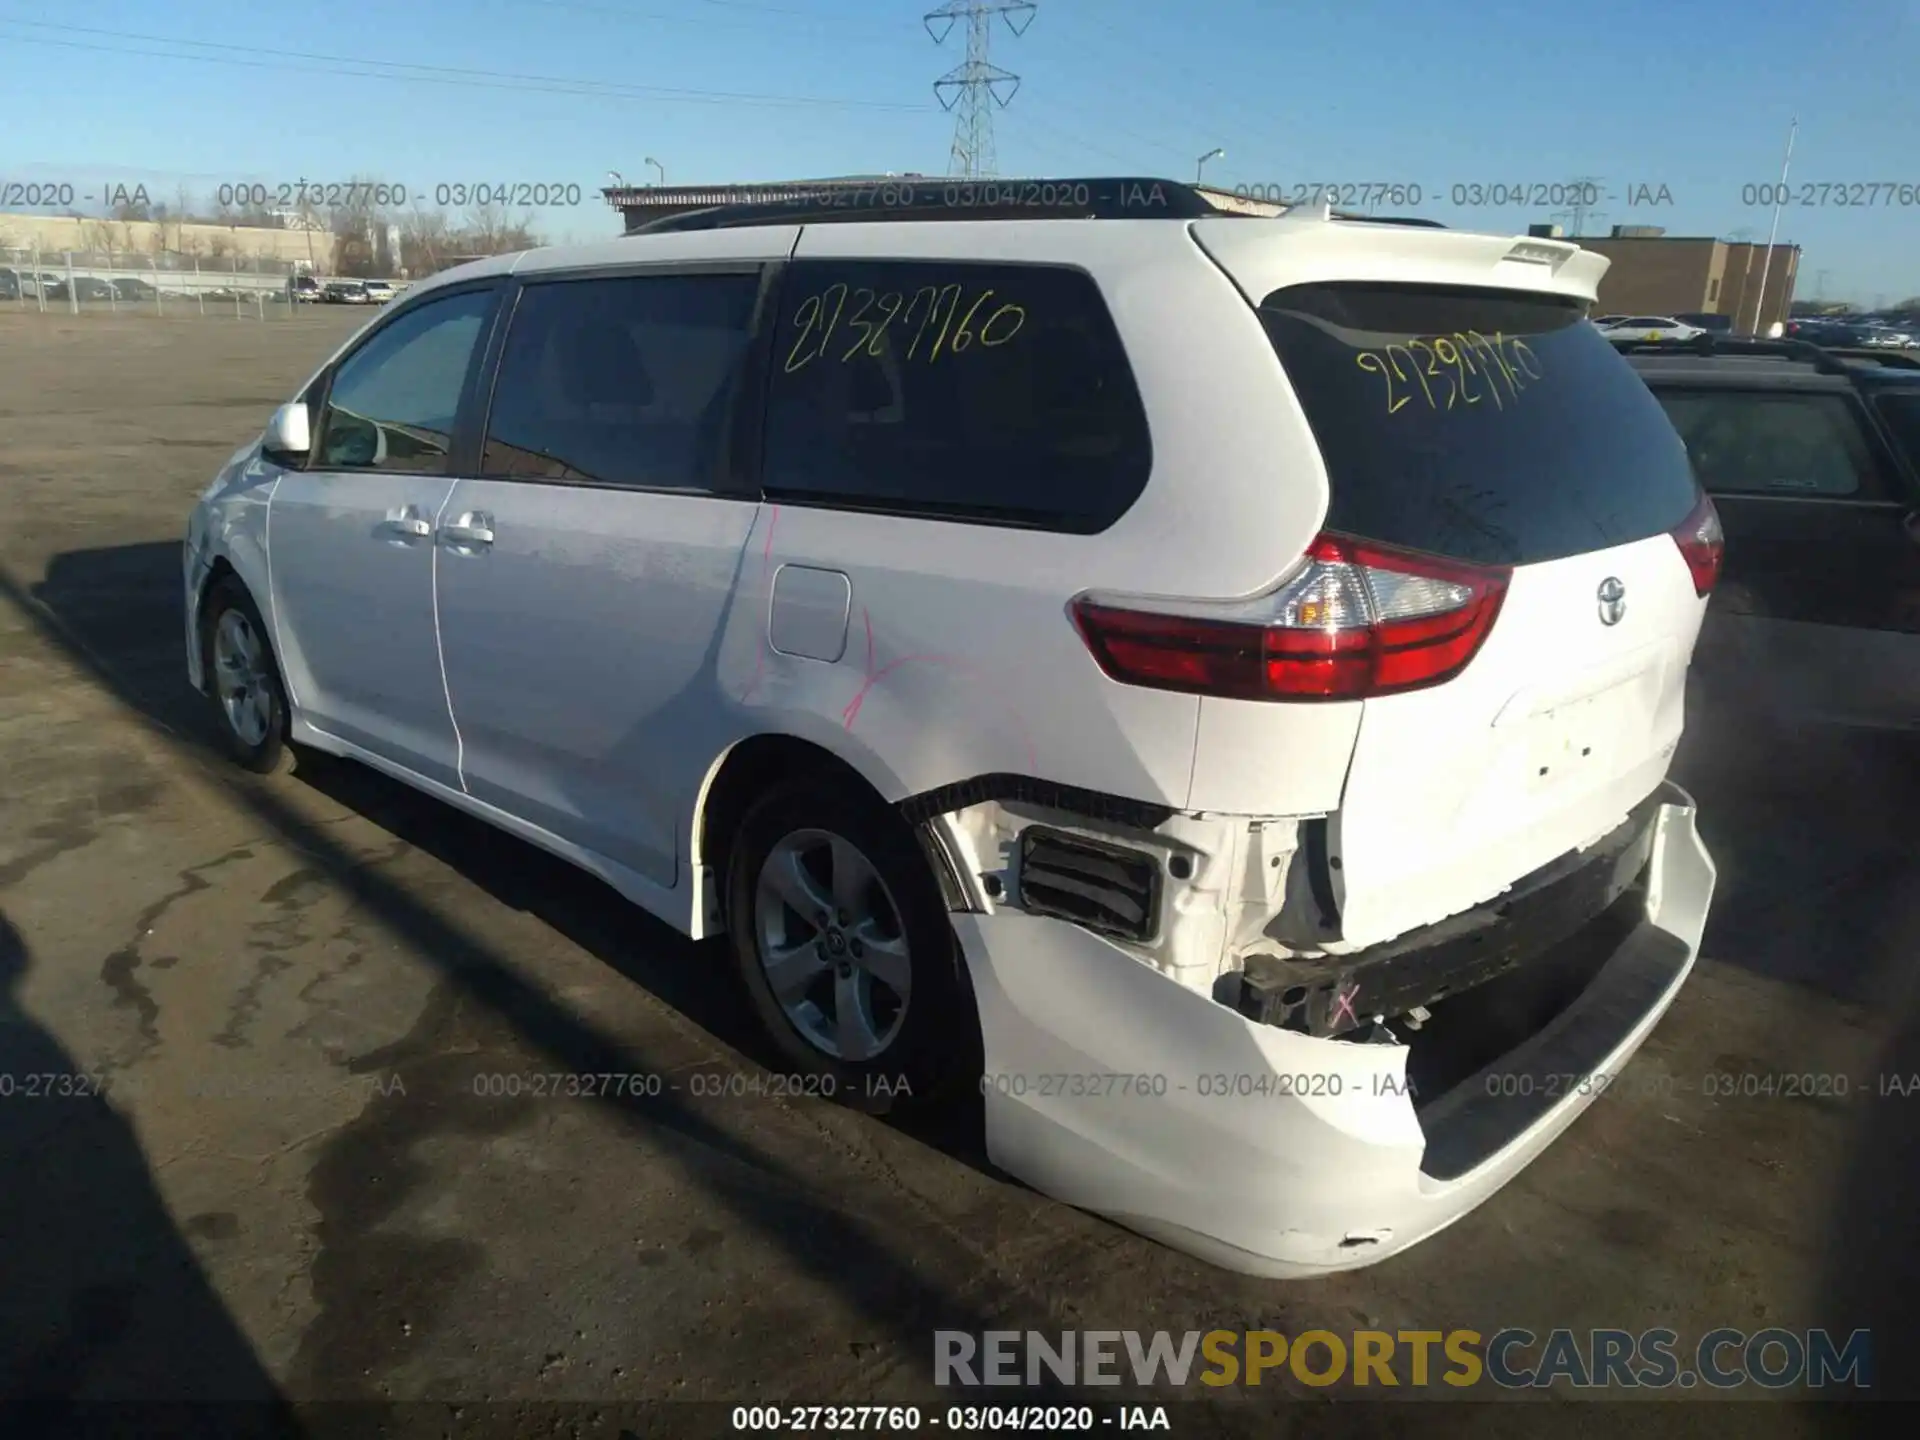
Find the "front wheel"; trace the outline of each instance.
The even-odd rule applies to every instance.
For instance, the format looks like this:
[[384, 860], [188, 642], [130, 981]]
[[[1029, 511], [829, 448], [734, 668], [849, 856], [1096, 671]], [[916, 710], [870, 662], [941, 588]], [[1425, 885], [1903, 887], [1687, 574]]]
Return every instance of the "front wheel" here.
[[217, 582], [207, 598], [205, 657], [223, 740], [231, 756], [246, 769], [267, 774], [279, 768], [284, 759], [288, 709], [284, 689], [263, 620], [243, 584], [230, 575]]
[[828, 1079], [834, 1097], [873, 1114], [953, 1094], [977, 1067], [978, 1025], [961, 955], [932, 876], [907, 826], [880, 804], [819, 782], [801, 782], [775, 788], [744, 817], [731, 847], [727, 878], [729, 939], [742, 980], [763, 1026], [787, 1059], [808, 1074]]

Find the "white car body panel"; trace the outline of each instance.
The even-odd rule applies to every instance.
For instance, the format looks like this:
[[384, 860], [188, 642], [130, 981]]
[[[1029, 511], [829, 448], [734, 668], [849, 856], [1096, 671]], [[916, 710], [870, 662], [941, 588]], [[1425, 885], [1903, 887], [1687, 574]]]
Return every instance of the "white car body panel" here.
[[[988, 1091], [988, 1147], [996, 1163], [1043, 1190], [1237, 1270], [1306, 1275], [1371, 1263], [1443, 1227], [1496, 1190], [1573, 1119], [1588, 1097], [1570, 1096], [1466, 1176], [1440, 1184], [1419, 1170], [1427, 1135], [1404, 1089], [1405, 1047], [1316, 1039], [1242, 1018], [1212, 990], [1283, 903], [1301, 820], [1331, 816], [1344, 946], [1388, 938], [1481, 903], [1547, 861], [1599, 838], [1660, 784], [1681, 726], [1685, 670], [1704, 607], [1670, 536], [1519, 570], [1484, 651], [1453, 681], [1426, 691], [1352, 703], [1274, 705], [1122, 685], [1103, 676], [1066, 611], [1079, 592], [1222, 601], [1265, 593], [1287, 573], [1326, 519], [1329, 481], [1310, 427], [1250, 301], [1295, 282], [1370, 279], [1552, 291], [1590, 301], [1608, 262], [1567, 243], [1292, 218], [1276, 220], [873, 223], [676, 232], [494, 258], [421, 282], [370, 326], [450, 283], [692, 262], [877, 258], [1070, 264], [1095, 278], [1125, 346], [1153, 436], [1153, 481], [1113, 527], [1089, 537], [790, 504], [513, 481], [285, 472], [243, 449], [201, 499], [186, 546], [190, 680], [204, 689], [197, 606], [216, 562], [236, 570], [267, 618], [288, 684], [293, 739], [378, 769], [599, 875], [629, 899], [696, 939], [714, 930], [713, 877], [697, 843], [704, 800], [732, 748], [751, 735], [791, 735], [831, 752], [892, 803], [986, 776], [1028, 776], [1170, 811], [1138, 844], [1194, 862], [1150, 943], [1122, 943], [1012, 907], [1011, 839], [1033, 814], [989, 803], [927, 820], [961, 893], [952, 918], [978, 998], [988, 1075], [1338, 1075], [1343, 1095], [1035, 1097]], [[1647, 922], [1686, 950], [1669, 986], [1603, 1059], [1617, 1069], [1655, 1024], [1695, 957], [1714, 876], [1682, 796], [1661, 812]], [[491, 545], [377, 537], [388, 507], [405, 499], [440, 525], [486, 518]], [[1627, 616], [1610, 630], [1595, 620], [1595, 584], [1610, 575], [1626, 583]]]
[[720, 698], [713, 694], [714, 662], [758, 505], [740, 500], [464, 478], [452, 486], [445, 515], [462, 524], [476, 512], [487, 517], [496, 538], [484, 548], [439, 544], [435, 591], [445, 688], [458, 738], [458, 782], [468, 793], [637, 873], [668, 892], [676, 886], [682, 835], [707, 766], [731, 738]]
[[954, 917], [970, 963], [984, 1037], [987, 1146], [993, 1162], [1036, 1188], [1234, 1271], [1270, 1277], [1307, 1277], [1376, 1263], [1441, 1230], [1488, 1198], [1564, 1131], [1619, 1072], [1658, 1022], [1695, 961], [1716, 873], [1694, 829], [1691, 802], [1679, 794], [1660, 814], [1648, 925], [1686, 948], [1656, 1001], [1606, 1053], [1567, 1066], [1595, 1078], [1592, 1087], [1571, 1086], [1531, 1125], [1466, 1174], [1443, 1182], [1421, 1170], [1427, 1139], [1407, 1088], [1404, 1047], [1316, 1039], [1254, 1023], [1149, 969], [1098, 936], [1014, 912]]
[[[1368, 700], [1335, 830], [1335, 849], [1344, 861], [1334, 878], [1346, 943], [1362, 947], [1445, 917], [1496, 895], [1519, 877], [1610, 830], [1665, 777], [1682, 731], [1686, 669], [1706, 606], [1673, 539], [1660, 535], [1628, 545], [1516, 569], [1501, 613], [1481, 651], [1457, 678], [1436, 688]], [[1626, 612], [1614, 626], [1601, 623], [1596, 589], [1609, 577], [1624, 582]]]

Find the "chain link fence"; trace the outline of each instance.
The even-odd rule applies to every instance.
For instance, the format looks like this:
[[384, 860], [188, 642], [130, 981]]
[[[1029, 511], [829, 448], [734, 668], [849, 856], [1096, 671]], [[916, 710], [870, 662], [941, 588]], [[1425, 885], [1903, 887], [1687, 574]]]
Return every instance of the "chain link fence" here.
[[290, 261], [233, 255], [218, 257], [102, 251], [43, 251], [36, 248], [0, 247], [0, 313], [144, 313], [156, 315], [199, 315], [268, 321], [290, 317], [333, 277], [313, 274], [314, 288], [296, 297], [294, 278], [311, 274], [307, 267]]

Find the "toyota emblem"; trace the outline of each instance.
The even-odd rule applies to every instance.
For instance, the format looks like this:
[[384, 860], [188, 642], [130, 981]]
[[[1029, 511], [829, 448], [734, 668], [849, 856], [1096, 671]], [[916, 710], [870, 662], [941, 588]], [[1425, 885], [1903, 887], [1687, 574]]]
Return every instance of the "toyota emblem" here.
[[1597, 591], [1598, 611], [1602, 625], [1615, 626], [1623, 618], [1626, 608], [1626, 593], [1624, 583], [1617, 577], [1610, 576], [1601, 582]]

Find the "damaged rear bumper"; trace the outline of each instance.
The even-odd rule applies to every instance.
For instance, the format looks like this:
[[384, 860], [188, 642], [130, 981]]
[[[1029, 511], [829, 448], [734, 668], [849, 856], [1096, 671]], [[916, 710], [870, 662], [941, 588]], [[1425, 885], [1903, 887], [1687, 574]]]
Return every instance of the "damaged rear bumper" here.
[[1715, 869], [1696, 831], [1692, 798], [1669, 783], [1658, 793], [1644, 878], [1644, 916], [1623, 934], [1571, 1004], [1541, 1030], [1415, 1111], [1406, 1045], [1323, 1038], [1250, 1019], [1080, 927], [1011, 909], [951, 916], [968, 958], [984, 1041], [987, 1143], [992, 1161], [1037, 1189], [1232, 1270], [1264, 1276], [1304, 1276], [1372, 1264], [1444, 1228], [1490, 1196], [1563, 1131], [1629, 1059], [1664, 1013], [1695, 961], [1714, 885]]

